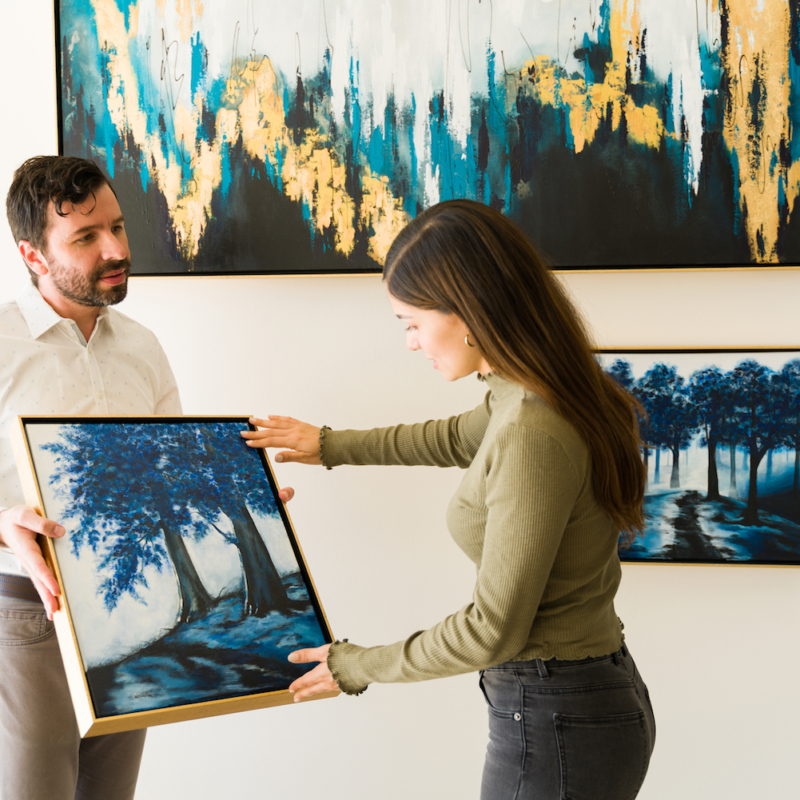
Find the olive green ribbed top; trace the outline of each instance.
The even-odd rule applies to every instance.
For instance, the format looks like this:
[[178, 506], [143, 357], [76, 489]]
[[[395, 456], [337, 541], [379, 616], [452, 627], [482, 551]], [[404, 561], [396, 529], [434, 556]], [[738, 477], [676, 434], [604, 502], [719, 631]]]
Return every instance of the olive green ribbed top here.
[[612, 603], [622, 575], [617, 550], [619, 530], [593, 497], [589, 450], [574, 428], [537, 396], [496, 375], [484, 378], [491, 389], [482, 405], [472, 411], [443, 420], [364, 431], [327, 431], [320, 442], [324, 466], [375, 464], [457, 466], [467, 471], [447, 510], [447, 525], [456, 543], [477, 566], [477, 579], [471, 602], [436, 625], [391, 645], [365, 648], [346, 642], [333, 644], [327, 662], [342, 691], [356, 694], [372, 682], [409, 682], [465, 673], [513, 660], [558, 658], [572, 660], [615, 653], [624, 637]]

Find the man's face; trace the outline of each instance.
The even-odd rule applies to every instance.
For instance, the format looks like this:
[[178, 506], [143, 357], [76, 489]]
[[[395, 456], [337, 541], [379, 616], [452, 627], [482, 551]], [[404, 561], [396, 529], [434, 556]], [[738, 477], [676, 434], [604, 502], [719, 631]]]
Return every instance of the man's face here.
[[65, 204], [62, 210], [68, 213], [63, 217], [58, 215], [52, 202], [47, 210], [49, 218], [45, 249], [43, 253], [48, 272], [38, 278], [43, 295], [50, 288], [65, 299], [78, 305], [96, 307], [117, 304], [125, 298], [127, 291], [127, 280], [130, 273], [130, 256], [123, 216], [116, 198], [108, 185], [104, 184], [79, 205]]

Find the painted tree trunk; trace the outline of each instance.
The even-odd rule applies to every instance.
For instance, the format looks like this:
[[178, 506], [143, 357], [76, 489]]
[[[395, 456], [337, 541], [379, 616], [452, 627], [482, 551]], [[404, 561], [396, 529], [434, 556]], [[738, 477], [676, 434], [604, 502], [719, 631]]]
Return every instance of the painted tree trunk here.
[[288, 599], [284, 585], [265, 544], [246, 506], [241, 502], [235, 510], [228, 513], [233, 525], [241, 558], [245, 582], [245, 614], [263, 618], [271, 610], [287, 608]]
[[736, 472], [736, 448], [735, 444], [729, 444], [730, 458], [730, 478], [729, 495], [732, 497], [736, 497], [737, 493]]
[[180, 622], [184, 623], [195, 619], [205, 613], [211, 607], [212, 599], [204, 586], [188, 552], [183, 537], [162, 517], [162, 527], [166, 549], [173, 566], [178, 583], [180, 599]]
[[713, 435], [707, 438], [708, 444], [708, 478], [707, 483], [708, 485], [707, 500], [720, 500], [719, 481], [716, 459], [717, 440]]
[[660, 479], [660, 461], [661, 451], [657, 448], [655, 451], [655, 461], [654, 478], [654, 482], [658, 483]]
[[650, 452], [649, 448], [645, 447], [643, 449], [643, 456], [645, 468], [646, 485], [650, 484], [649, 483], [649, 462]]
[[747, 525], [756, 525], [760, 522], [759, 518], [758, 497], [757, 474], [759, 464], [764, 453], [759, 454], [755, 446], [751, 444], [750, 449], [750, 460], [749, 477], [748, 498], [746, 507], [743, 516], [743, 522]]
[[795, 454], [794, 469], [792, 491], [792, 496], [797, 498], [800, 493], [800, 449], [796, 449]]
[[680, 449], [676, 447], [677, 448], [671, 448], [673, 456], [673, 462], [670, 483], [670, 488], [680, 488], [680, 466], [679, 462], [680, 458]]
[[180, 599], [180, 622], [186, 622], [203, 614], [209, 609], [212, 603], [211, 597], [205, 588], [188, 551], [173, 513], [169, 497], [164, 489], [156, 494], [156, 507], [160, 520], [166, 549], [174, 570], [178, 584]]

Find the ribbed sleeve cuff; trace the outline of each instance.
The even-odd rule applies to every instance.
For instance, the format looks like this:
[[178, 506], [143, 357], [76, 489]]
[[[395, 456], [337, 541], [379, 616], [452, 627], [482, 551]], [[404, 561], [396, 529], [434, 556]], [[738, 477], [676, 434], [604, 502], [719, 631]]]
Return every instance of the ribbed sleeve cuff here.
[[328, 438], [327, 435], [331, 430], [327, 425], [323, 425], [320, 429], [319, 438], [319, 457], [322, 464], [328, 470], [332, 469], [332, 466], [326, 458], [324, 451], [327, 450], [325, 446]]
[[335, 431], [326, 425], [320, 429], [319, 442], [319, 456], [323, 466], [328, 469], [345, 464], [362, 463], [357, 459], [353, 458], [352, 447], [348, 448], [348, 441], [353, 438], [352, 434], [357, 432], [347, 430], [343, 431]]
[[327, 658], [327, 665], [338, 687], [343, 693], [353, 696], [361, 695], [367, 688], [369, 681], [363, 676], [359, 676], [355, 663], [357, 655], [365, 649], [350, 643], [346, 640], [334, 642], [330, 647]]

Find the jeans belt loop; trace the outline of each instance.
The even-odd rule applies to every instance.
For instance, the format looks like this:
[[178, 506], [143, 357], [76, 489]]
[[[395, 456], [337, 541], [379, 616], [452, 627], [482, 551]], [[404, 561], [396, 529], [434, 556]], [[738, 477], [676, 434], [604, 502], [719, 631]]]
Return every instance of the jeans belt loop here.
[[541, 658], [537, 658], [535, 661], [538, 673], [541, 679], [549, 679], [549, 673], [546, 666], [544, 662]]

